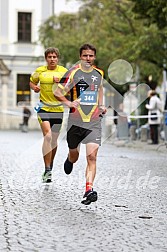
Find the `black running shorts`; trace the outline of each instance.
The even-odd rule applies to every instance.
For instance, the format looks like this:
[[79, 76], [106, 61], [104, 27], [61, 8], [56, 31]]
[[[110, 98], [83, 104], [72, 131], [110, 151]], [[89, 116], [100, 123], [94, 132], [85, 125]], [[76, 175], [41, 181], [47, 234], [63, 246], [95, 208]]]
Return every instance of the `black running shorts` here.
[[38, 116], [38, 120], [40, 124], [45, 121], [48, 121], [49, 122], [51, 127], [54, 132], [59, 132], [62, 124], [63, 117], [63, 113], [61, 112], [50, 112], [40, 109], [38, 113], [37, 112]]
[[96, 121], [88, 123], [72, 123], [68, 123], [67, 141], [69, 149], [73, 149], [77, 148], [80, 143], [86, 144], [89, 143], [96, 143], [99, 145], [101, 145], [101, 121], [97, 120], [99, 121]]

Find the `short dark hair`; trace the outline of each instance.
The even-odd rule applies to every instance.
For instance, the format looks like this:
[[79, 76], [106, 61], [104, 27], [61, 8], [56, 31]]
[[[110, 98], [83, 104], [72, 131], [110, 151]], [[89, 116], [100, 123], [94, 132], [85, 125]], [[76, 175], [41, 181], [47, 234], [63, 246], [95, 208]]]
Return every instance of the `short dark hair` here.
[[80, 53], [80, 57], [81, 55], [83, 50], [90, 50], [94, 51], [94, 52], [96, 56], [96, 48], [91, 44], [85, 43], [87, 44], [83, 44], [80, 48], [79, 51]]
[[46, 49], [44, 53], [45, 57], [46, 60], [48, 54], [51, 53], [55, 53], [59, 59], [60, 55], [58, 48], [50, 47]]

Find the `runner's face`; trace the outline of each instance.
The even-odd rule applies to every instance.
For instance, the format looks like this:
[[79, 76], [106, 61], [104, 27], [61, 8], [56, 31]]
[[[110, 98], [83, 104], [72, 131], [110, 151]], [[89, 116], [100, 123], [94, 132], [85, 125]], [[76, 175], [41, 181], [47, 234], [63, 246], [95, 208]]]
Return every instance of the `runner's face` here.
[[95, 57], [96, 59], [95, 52], [93, 50], [87, 49], [89, 50], [83, 50], [80, 56], [81, 62], [81, 64], [84, 66], [82, 67], [89, 68], [94, 64]]
[[58, 62], [58, 58], [56, 54], [57, 53], [49, 53], [46, 58], [46, 61], [48, 65], [48, 69], [50, 69], [51, 70], [56, 68]]

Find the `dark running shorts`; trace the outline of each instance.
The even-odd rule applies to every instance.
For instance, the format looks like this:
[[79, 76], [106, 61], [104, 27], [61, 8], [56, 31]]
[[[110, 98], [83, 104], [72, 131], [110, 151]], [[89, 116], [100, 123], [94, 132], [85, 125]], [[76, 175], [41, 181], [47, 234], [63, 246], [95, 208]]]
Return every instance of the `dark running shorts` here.
[[63, 113], [61, 112], [50, 112], [40, 109], [38, 113], [37, 112], [38, 117], [38, 120], [40, 124], [45, 121], [48, 121], [50, 124], [50, 126], [54, 132], [59, 132], [62, 124], [63, 117]]
[[99, 145], [101, 145], [101, 122], [97, 121], [99, 122], [88, 123], [86, 127], [86, 128], [76, 125], [73, 124], [72, 126], [68, 125], [67, 140], [68, 146], [70, 149], [74, 149], [77, 148], [80, 143], [86, 144], [89, 143], [95, 143]]

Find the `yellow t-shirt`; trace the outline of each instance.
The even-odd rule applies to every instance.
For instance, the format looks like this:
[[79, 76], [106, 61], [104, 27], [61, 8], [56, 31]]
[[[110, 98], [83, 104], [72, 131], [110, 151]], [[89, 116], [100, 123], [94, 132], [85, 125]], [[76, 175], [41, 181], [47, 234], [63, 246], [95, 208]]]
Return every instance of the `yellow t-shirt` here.
[[55, 89], [56, 89], [58, 84], [53, 82], [53, 76], [58, 77], [60, 80], [67, 71], [67, 69], [65, 67], [58, 65], [57, 66], [54, 70], [49, 70], [48, 71], [47, 66], [41, 66], [36, 69], [34, 73], [33, 72], [30, 78], [30, 81], [36, 85], [39, 84], [40, 86], [40, 98], [39, 96], [40, 101], [44, 103], [43, 107], [42, 108], [43, 110], [51, 112], [63, 112], [64, 110], [63, 106], [55, 106], [61, 104], [55, 97], [54, 94]]

